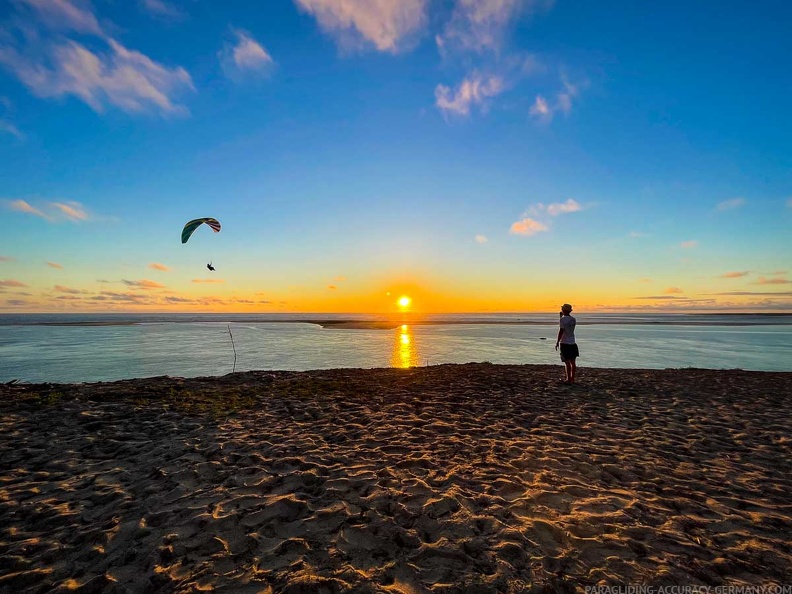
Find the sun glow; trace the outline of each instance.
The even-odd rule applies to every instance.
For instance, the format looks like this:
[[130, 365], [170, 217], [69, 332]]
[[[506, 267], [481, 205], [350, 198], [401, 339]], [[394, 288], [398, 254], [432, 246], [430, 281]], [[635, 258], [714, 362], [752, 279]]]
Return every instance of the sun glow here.
[[398, 300], [398, 304], [400, 308], [405, 309], [409, 307], [411, 303], [411, 299], [407, 296], [401, 296]]

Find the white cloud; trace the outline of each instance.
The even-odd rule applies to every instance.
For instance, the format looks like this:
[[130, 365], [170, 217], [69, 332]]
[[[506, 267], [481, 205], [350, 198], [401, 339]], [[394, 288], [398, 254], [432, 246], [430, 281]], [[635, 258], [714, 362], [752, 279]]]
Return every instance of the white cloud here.
[[435, 90], [436, 106], [445, 114], [451, 113], [463, 116], [469, 115], [472, 106], [477, 106], [482, 110], [486, 110], [488, 99], [496, 96], [504, 90], [503, 80], [498, 76], [473, 73], [459, 84], [455, 91], [444, 85], [438, 85]]
[[576, 200], [570, 198], [566, 201], [561, 203], [553, 203], [546, 205], [542, 203], [533, 204], [526, 213], [539, 217], [546, 215], [555, 216], [568, 213], [577, 212], [583, 210], [583, 206], [579, 204]]
[[8, 208], [14, 211], [27, 213], [44, 218], [48, 218], [46, 214], [23, 200], [16, 200], [8, 202]]
[[361, 42], [373, 44], [378, 51], [397, 53], [401, 48], [405, 41], [422, 29], [427, 20], [427, 10], [428, 0], [294, 0], [298, 7], [315, 16], [321, 28], [334, 37], [344, 47], [360, 46]]
[[524, 7], [530, 3], [523, 0], [457, 0], [450, 20], [442, 34], [436, 37], [436, 42], [439, 48], [443, 50], [450, 47], [470, 51], [497, 50], [501, 47], [509, 24], [514, 21]]
[[540, 95], [537, 95], [533, 104], [529, 110], [529, 115], [539, 118], [548, 119], [552, 117], [552, 113], [547, 103], [546, 99]]
[[60, 30], [70, 30], [80, 33], [91, 34], [101, 37], [105, 35], [94, 14], [88, 10], [80, 7], [66, 0], [19, 0], [19, 3], [32, 7], [38, 14], [41, 21], [50, 28]]
[[108, 103], [131, 113], [151, 110], [170, 115], [187, 113], [186, 108], [175, 103], [176, 96], [183, 91], [194, 89], [190, 75], [181, 67], [169, 68], [136, 51], [128, 49], [105, 33], [93, 13], [65, 0], [18, 0], [23, 4], [34, 8], [42, 25], [99, 37], [102, 50], [90, 49], [81, 43], [58, 36], [52, 41], [37, 32], [27, 46], [17, 44], [0, 47], [0, 64], [12, 72], [35, 95], [44, 98], [76, 96], [97, 112], [103, 112]]
[[219, 53], [220, 62], [224, 72], [230, 78], [237, 80], [249, 75], [266, 76], [270, 73], [274, 65], [274, 61], [266, 49], [246, 32], [241, 30], [234, 30], [235, 39], [234, 43], [227, 43]]
[[543, 95], [537, 95], [534, 102], [529, 110], [529, 114], [533, 117], [543, 120], [550, 120], [557, 111], [567, 115], [571, 112], [573, 105], [573, 100], [579, 96], [580, 90], [580, 85], [576, 85], [571, 83], [566, 76], [562, 72], [561, 79], [563, 90], [557, 93], [555, 102], [551, 104]]
[[723, 201], [718, 204], [716, 208], [719, 211], [731, 210], [739, 208], [745, 204], [745, 200], [742, 198], [736, 198], [724, 201]]
[[483, 235], [479, 234], [474, 237], [475, 241], [480, 244], [483, 244], [488, 242], [488, 238]]
[[66, 220], [73, 222], [88, 221], [91, 217], [82, 204], [76, 201], [62, 202], [47, 202], [39, 207], [34, 206], [25, 201], [20, 199], [6, 202], [6, 206], [11, 210], [25, 213], [40, 217], [52, 222], [56, 222]]
[[73, 221], [79, 221], [88, 219], [88, 215], [80, 203], [74, 202], [67, 203], [69, 204], [53, 202], [52, 206], [59, 211], [66, 218]]
[[141, 0], [141, 4], [146, 11], [154, 16], [172, 19], [180, 19], [186, 16], [184, 12], [180, 9], [163, 0]]
[[572, 105], [572, 100], [579, 95], [579, 90], [578, 86], [572, 84], [562, 72], [561, 78], [563, 89], [557, 96], [557, 109], [561, 111], [565, 114], [567, 114], [571, 111]]
[[512, 224], [510, 232], [514, 234], [531, 235], [541, 231], [549, 231], [549, 224], [550, 217], [555, 217], [559, 215], [583, 210], [583, 207], [575, 200], [571, 198], [562, 203], [552, 203], [548, 205], [541, 203], [534, 204], [522, 215], [522, 219]]
[[8, 121], [0, 118], [0, 131], [14, 136], [20, 140], [24, 140], [25, 136], [15, 125]]
[[548, 227], [542, 223], [533, 219], [527, 217], [512, 224], [510, 228], [510, 233], [518, 235], [530, 236], [540, 232], [548, 231]]
[[560, 214], [575, 212], [582, 210], [582, 206], [575, 200], [570, 198], [565, 203], [553, 203], [547, 206], [547, 212], [552, 216], [556, 216]]

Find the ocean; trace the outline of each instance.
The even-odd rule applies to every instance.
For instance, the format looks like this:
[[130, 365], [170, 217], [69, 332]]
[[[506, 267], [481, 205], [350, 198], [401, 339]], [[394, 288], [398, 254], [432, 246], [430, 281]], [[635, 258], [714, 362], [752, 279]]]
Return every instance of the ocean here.
[[[91, 382], [166, 375], [187, 377], [224, 375], [233, 371], [260, 370], [300, 370], [341, 368], [410, 367], [447, 363], [488, 362], [502, 364], [561, 364], [554, 347], [558, 314], [458, 314], [423, 316], [431, 324], [423, 325], [406, 315], [394, 329], [355, 329], [324, 327], [310, 321], [383, 321], [387, 316], [332, 314], [0, 314], [0, 382]], [[578, 367], [740, 369], [766, 371], [792, 371], [792, 314], [763, 315], [719, 314], [609, 314], [577, 315], [576, 337], [581, 351]]]

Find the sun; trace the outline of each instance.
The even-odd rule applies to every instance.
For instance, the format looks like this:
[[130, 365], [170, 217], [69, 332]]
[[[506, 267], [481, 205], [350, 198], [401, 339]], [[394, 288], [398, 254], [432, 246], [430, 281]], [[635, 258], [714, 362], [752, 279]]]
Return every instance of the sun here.
[[398, 304], [400, 308], [404, 309], [408, 308], [411, 303], [411, 299], [407, 296], [401, 296], [398, 300]]

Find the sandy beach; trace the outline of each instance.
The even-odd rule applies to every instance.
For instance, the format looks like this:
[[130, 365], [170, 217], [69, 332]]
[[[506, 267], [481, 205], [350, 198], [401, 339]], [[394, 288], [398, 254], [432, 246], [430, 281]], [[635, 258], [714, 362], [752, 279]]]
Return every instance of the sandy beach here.
[[581, 369], [576, 387], [561, 384], [562, 366], [512, 366], [481, 363], [396, 369], [240, 373], [214, 378], [154, 378], [94, 384], [13, 384], [0, 387], [0, 593], [105, 592], [439, 593], [584, 592], [587, 586], [644, 584], [657, 586], [792, 585], [792, 373], [730, 371]]

